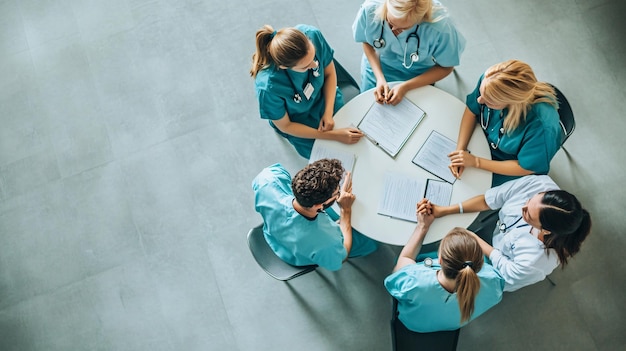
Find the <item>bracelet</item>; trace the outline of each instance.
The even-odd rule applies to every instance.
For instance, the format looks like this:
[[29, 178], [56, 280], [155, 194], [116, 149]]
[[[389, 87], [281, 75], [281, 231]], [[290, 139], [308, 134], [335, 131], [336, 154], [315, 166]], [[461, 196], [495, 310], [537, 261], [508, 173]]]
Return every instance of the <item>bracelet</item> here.
[[462, 202], [460, 202], [458, 203], [459, 209], [459, 213], [462, 214], [464, 213], [464, 211], [463, 207]]

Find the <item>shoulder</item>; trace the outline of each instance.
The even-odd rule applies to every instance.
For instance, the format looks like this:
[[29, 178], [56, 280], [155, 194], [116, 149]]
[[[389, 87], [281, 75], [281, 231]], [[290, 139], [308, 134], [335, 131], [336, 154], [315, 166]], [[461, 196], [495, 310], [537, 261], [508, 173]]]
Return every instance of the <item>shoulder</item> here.
[[516, 193], [522, 192], [530, 194], [531, 193], [538, 193], [544, 191], [559, 189], [558, 185], [547, 175], [527, 175], [507, 182], [490, 190], [494, 192], [513, 191]]
[[436, 279], [436, 270], [431, 267], [427, 267], [420, 263], [419, 263], [406, 266], [388, 276], [385, 280], [385, 285], [389, 288], [393, 286], [399, 287], [402, 286], [401, 290], [409, 290], [417, 287], [430, 286]]
[[477, 274], [482, 282], [496, 282], [497, 284], [501, 284], [501, 288], [505, 287], [504, 286], [504, 279], [496, 269], [491, 265], [485, 262], [481, 270]]
[[541, 102], [531, 105], [531, 107], [528, 116], [531, 119], [542, 125], [559, 125], [559, 119], [558, 110], [554, 106], [549, 103], [545, 102]]
[[305, 24], [299, 24], [294, 27], [304, 33], [309, 39], [316, 39], [323, 38], [321, 31], [317, 28], [313, 26]]
[[455, 26], [448, 13], [445, 7], [439, 6], [434, 9], [432, 16], [431, 22], [425, 22], [419, 25], [436, 31], [443, 32], [448, 32], [455, 27]]
[[277, 70], [272, 64], [270, 66], [260, 70], [257, 74], [255, 78], [255, 88], [259, 91], [267, 91], [271, 90], [277, 79]]
[[291, 177], [288, 171], [281, 165], [281, 164], [277, 163], [263, 169], [255, 178], [253, 182], [253, 187], [257, 188], [267, 184], [274, 183], [291, 183]]
[[361, 6], [361, 11], [365, 13], [365, 14], [369, 16], [374, 14], [377, 8], [378, 8], [383, 4], [383, 0], [365, 0]]

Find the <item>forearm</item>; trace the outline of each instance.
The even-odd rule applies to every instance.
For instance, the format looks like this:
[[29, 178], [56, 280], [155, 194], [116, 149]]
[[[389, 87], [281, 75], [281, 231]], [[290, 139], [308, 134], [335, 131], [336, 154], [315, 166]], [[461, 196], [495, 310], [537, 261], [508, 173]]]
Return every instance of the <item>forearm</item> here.
[[[343, 235], [343, 244], [345, 248], [348, 255], [349, 255], [352, 247], [352, 238], [351, 215], [351, 209], [343, 209], [342, 207], [341, 212], [339, 225]], [[346, 256], [346, 260], [347, 258], [348, 256]]]
[[532, 174], [535, 172], [522, 168], [517, 160], [512, 160], [500, 161], [485, 159], [480, 157], [476, 157], [474, 167], [498, 174], [512, 176], [523, 176]]
[[418, 224], [414, 230], [413, 233], [408, 242], [403, 248], [398, 258], [396, 265], [393, 270], [393, 273], [405, 266], [411, 264], [415, 264], [415, 259], [420, 250], [422, 246], [423, 241], [427, 233], [429, 228], [424, 226], [425, 225]]
[[324, 69], [325, 81], [324, 79], [323, 93], [325, 104], [324, 116], [325, 115], [333, 116], [337, 85], [337, 78], [336, 71], [334, 66], [334, 62], [330, 61], [332, 62]]
[[456, 214], [461, 213], [461, 205], [463, 209], [463, 213], [471, 213], [484, 211], [491, 209], [488, 205], [485, 200], [485, 195], [479, 195], [461, 202], [459, 207], [459, 203], [453, 204], [449, 206], [439, 206], [438, 211], [437, 217], [441, 217], [452, 214]]
[[458, 138], [457, 141], [457, 150], [467, 150], [468, 145], [476, 125], [476, 118], [472, 111], [466, 107], [463, 114], [462, 120], [460, 125]]
[[454, 69], [454, 67], [443, 67], [435, 65], [423, 73], [413, 78], [408, 80], [403, 83], [407, 88], [407, 90], [410, 90], [435, 83], [435, 82], [439, 81], [449, 75]]
[[366, 43], [363, 43], [363, 49], [366, 56], [374, 74], [376, 78], [377, 82], [386, 82], [380, 61], [380, 59], [374, 48], [370, 45]]
[[334, 130], [328, 131], [319, 131], [318, 129], [310, 127], [306, 125], [289, 121], [283, 121], [281, 118], [280, 122], [274, 120], [274, 124], [281, 132], [297, 137], [311, 139], [323, 139], [334, 140], [338, 138], [334, 135]]
[[488, 257], [489, 257], [494, 249], [494, 248], [476, 234], [472, 233], [474, 237], [478, 242], [484, 255], [485, 255]]

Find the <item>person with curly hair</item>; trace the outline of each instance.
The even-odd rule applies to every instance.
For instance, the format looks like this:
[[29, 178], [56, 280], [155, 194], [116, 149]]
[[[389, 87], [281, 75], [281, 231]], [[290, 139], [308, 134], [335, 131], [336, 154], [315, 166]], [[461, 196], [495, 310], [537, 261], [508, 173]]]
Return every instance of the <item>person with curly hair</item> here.
[[[255, 208], [262, 216], [264, 223], [263, 229], [265, 238], [272, 250], [285, 262], [295, 266], [316, 265], [333, 271], [341, 268], [343, 262], [349, 257], [363, 256], [369, 254], [377, 249], [377, 243], [351, 228], [351, 208], [356, 196], [352, 192], [351, 172], [345, 172], [345, 179], [340, 190], [340, 183], [344, 175], [344, 169], [338, 159], [322, 159], [308, 165], [297, 173], [293, 180], [283, 165], [275, 164], [266, 168], [257, 175], [251, 184], [255, 194]], [[335, 214], [331, 207], [336, 201], [340, 208], [340, 215]]]

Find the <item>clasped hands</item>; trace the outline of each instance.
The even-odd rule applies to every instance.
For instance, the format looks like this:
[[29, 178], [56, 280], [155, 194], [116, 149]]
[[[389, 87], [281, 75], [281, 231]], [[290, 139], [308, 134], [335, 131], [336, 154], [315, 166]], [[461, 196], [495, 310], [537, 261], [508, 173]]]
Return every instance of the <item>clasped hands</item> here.
[[376, 102], [382, 104], [386, 104], [397, 105], [403, 98], [406, 92], [402, 83], [398, 84], [391, 88], [387, 85], [386, 81], [377, 85], [374, 91], [374, 95]]
[[418, 226], [422, 226], [426, 229], [430, 227], [433, 222], [435, 218], [433, 212], [433, 207], [436, 205], [431, 204], [429, 200], [424, 198], [419, 202], [417, 203], [416, 208], [416, 215]]

